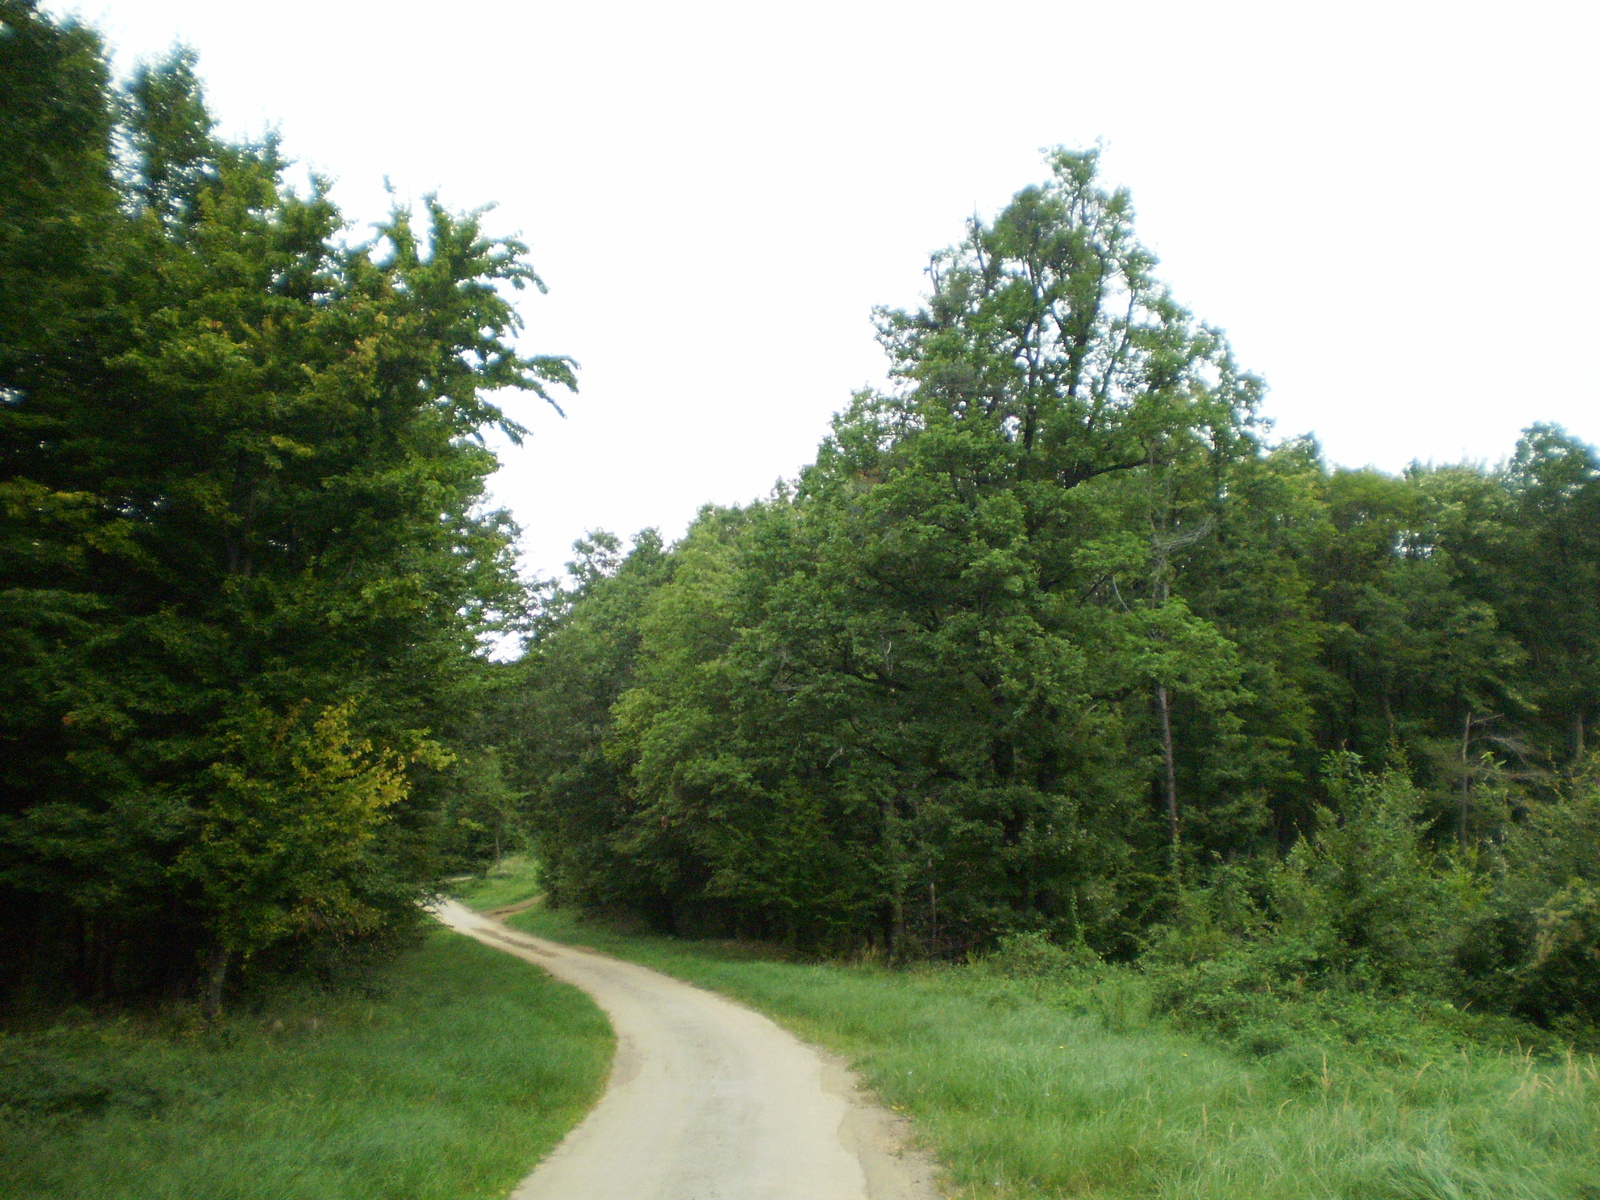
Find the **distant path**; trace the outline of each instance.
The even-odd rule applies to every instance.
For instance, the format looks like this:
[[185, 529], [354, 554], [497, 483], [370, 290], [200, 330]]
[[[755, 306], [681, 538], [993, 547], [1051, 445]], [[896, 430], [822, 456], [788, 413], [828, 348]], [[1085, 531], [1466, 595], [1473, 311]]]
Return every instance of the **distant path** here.
[[607, 1090], [595, 1109], [515, 1191], [511, 1200], [938, 1200], [929, 1161], [906, 1148], [906, 1122], [860, 1096], [848, 1071], [758, 1014], [742, 1006], [635, 964], [523, 934], [454, 902], [446, 902], [435, 912], [444, 925], [529, 961], [587, 992], [608, 1015], [617, 1036], [617, 1049]]

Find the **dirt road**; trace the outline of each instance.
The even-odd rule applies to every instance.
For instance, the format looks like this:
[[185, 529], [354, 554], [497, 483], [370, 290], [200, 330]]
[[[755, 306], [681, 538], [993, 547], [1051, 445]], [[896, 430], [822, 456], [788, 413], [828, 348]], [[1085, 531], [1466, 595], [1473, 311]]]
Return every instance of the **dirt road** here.
[[748, 1008], [637, 965], [526, 935], [451, 901], [436, 911], [441, 922], [479, 941], [525, 959], [589, 993], [607, 1014], [617, 1035], [617, 1049], [607, 1090], [595, 1109], [515, 1191], [512, 1200], [938, 1200], [928, 1159], [906, 1148], [906, 1124], [858, 1092], [848, 1070]]

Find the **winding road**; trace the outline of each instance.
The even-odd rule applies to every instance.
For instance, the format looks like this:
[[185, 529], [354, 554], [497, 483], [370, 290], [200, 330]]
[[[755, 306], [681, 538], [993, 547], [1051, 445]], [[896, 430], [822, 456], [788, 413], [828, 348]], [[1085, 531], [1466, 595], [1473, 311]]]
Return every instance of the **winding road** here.
[[846, 1067], [744, 1006], [635, 964], [524, 934], [452, 901], [438, 907], [436, 917], [456, 931], [535, 964], [589, 994], [609, 1017], [618, 1041], [608, 1086], [597, 1106], [512, 1194], [512, 1200], [937, 1200], [932, 1163], [909, 1147], [906, 1123], [861, 1094]]

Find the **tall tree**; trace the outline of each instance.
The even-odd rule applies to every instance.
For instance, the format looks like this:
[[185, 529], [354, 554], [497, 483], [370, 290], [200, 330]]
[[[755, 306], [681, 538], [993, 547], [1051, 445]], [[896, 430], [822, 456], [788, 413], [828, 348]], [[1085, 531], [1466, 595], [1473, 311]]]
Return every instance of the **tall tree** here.
[[1572, 763], [1581, 762], [1590, 746], [1589, 727], [1600, 708], [1600, 453], [1555, 426], [1534, 425], [1525, 432], [1503, 476], [1513, 502], [1505, 536], [1500, 539], [1500, 583], [1486, 598], [1503, 609], [1506, 622], [1530, 655], [1528, 678], [1558, 757]]
[[[1033, 924], [1125, 936], [1127, 828], [1155, 815], [1143, 806], [1162, 757], [1149, 706], [1162, 689], [1178, 689], [1206, 712], [1225, 709], [1239, 691], [1229, 642], [1170, 589], [1182, 544], [1174, 524], [1203, 520], [1207, 481], [1257, 450], [1251, 427], [1259, 385], [1235, 367], [1220, 334], [1196, 323], [1152, 277], [1153, 258], [1133, 238], [1129, 198], [1097, 188], [1095, 155], [1058, 153], [1047, 185], [1022, 191], [992, 225], [973, 223], [963, 244], [934, 258], [932, 295], [919, 311], [880, 313], [880, 330], [902, 388], [858, 397], [796, 486], [741, 514], [708, 514], [678, 551], [673, 575], [644, 617], [634, 685], [617, 699], [612, 746], [632, 835], [617, 844], [670, 892], [675, 909], [808, 940], [947, 950]], [[1130, 531], [1130, 498], [1144, 498]]]
[[[8, 227], [72, 232], [53, 259], [8, 236], [7, 280], [51, 276], [33, 311], [8, 316], [1, 365], [5, 578], [0, 637], [18, 668], [6, 673], [6, 774], [0, 782], [0, 883], [9, 938], [48, 955], [56, 945], [101, 988], [136, 985], [147, 968], [182, 977], [200, 956], [225, 966], [293, 933], [404, 923], [433, 870], [438, 788], [448, 786], [447, 752], [427, 750], [430, 728], [480, 673], [480, 639], [520, 605], [508, 517], [478, 508], [496, 457], [482, 443], [487, 428], [522, 434], [485, 393], [572, 385], [571, 363], [516, 350], [517, 314], [501, 289], [540, 286], [518, 243], [485, 237], [476, 214], [458, 218], [429, 199], [423, 224], [396, 210], [373, 244], [355, 245], [320, 181], [304, 196], [285, 189], [277, 147], [217, 141], [189, 55], [138, 72], [123, 99], [111, 93], [93, 36], [8, 3], [0, 68], [37, 72], [21, 90], [0, 203]], [[106, 169], [116, 114], [133, 157], [119, 176]], [[336, 817], [348, 821], [343, 859], [319, 848]]]

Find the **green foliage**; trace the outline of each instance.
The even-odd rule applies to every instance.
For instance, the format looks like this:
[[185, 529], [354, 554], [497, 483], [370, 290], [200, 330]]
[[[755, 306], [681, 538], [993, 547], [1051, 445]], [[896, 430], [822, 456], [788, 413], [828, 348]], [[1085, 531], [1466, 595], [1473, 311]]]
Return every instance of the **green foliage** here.
[[507, 779], [506, 756], [485, 729], [494, 719], [486, 713], [477, 726], [458, 738], [470, 747], [448, 761], [439, 816], [443, 828], [445, 869], [476, 869], [486, 862], [498, 862], [506, 856], [524, 850], [531, 841], [524, 796]]
[[548, 892], [555, 901], [589, 905], [648, 904], [652, 892], [647, 882], [620, 868], [615, 854], [623, 816], [617, 807], [618, 769], [604, 751], [611, 710], [630, 681], [639, 642], [639, 625], [649, 599], [670, 570], [658, 535], [646, 530], [625, 558], [615, 537], [599, 532], [577, 544], [578, 558], [568, 567], [573, 587], [551, 594], [523, 659], [511, 667], [503, 715], [510, 777], [530, 790], [529, 814]]
[[1268, 445], [1256, 413], [1262, 385], [1234, 363], [1224, 338], [1175, 303], [1134, 234], [1129, 196], [1099, 187], [1095, 153], [1052, 153], [1051, 176], [932, 260], [930, 294], [919, 309], [877, 314], [896, 389], [856, 395], [799, 479], [742, 510], [705, 509], [680, 543], [586, 541], [508, 693], [522, 749], [510, 777], [524, 787], [555, 903], [634, 912], [665, 932], [762, 937], [804, 949], [904, 958], [981, 956], [998, 945], [1079, 946], [1110, 959], [1160, 963], [1172, 1006], [1227, 1025], [1226, 994], [1269, 1015], [1279, 994], [1410, 997], [1418, 1004], [1475, 1004], [1551, 1024], [1587, 1011], [1588, 868], [1555, 867], [1558, 844], [1593, 861], [1600, 829], [1556, 826], [1583, 807], [1569, 783], [1598, 694], [1588, 687], [1600, 560], [1589, 532], [1600, 473], [1593, 451], [1553, 428], [1532, 426], [1505, 468], [1414, 466], [1399, 476], [1328, 468], [1309, 438]]
[[0, 676], [0, 934], [9, 988], [19, 983], [106, 995], [182, 985], [205, 957], [215, 991], [228, 960], [289, 937], [346, 939], [412, 921], [413, 902], [449, 860], [471, 851], [470, 826], [509, 802], [483, 722], [490, 672], [480, 648], [522, 613], [508, 516], [481, 510], [485, 479], [498, 465], [482, 434], [522, 432], [487, 394], [515, 388], [542, 397], [574, 380], [567, 360], [519, 353], [512, 290], [540, 286], [519, 243], [486, 237], [477, 214], [453, 215], [430, 198], [421, 216], [397, 208], [370, 244], [355, 243], [320, 179], [303, 196], [286, 188], [277, 144], [231, 144], [216, 138], [190, 53], [139, 70], [120, 94], [112, 90], [94, 34], [7, 0], [0, 37], [6, 128], [0, 173], [0, 642], [8, 667]]
[[1521, 820], [1511, 826], [1497, 859], [1491, 907], [1470, 929], [1461, 955], [1471, 997], [1482, 1004], [1512, 1011], [1580, 1036], [1600, 1025], [1600, 973], [1594, 968], [1598, 949], [1595, 904], [1600, 877], [1600, 761], [1592, 754], [1549, 799], [1528, 804]]
[[[1313, 1023], [1338, 1023], [1336, 1017], [1314, 1015], [1349, 1003], [1362, 1019], [1344, 1026], [1352, 1038], [1377, 1038], [1365, 995], [1383, 995], [1404, 1009], [1407, 994], [1455, 994], [1453, 967], [1463, 930], [1484, 899], [1471, 876], [1453, 869], [1426, 845], [1420, 794], [1404, 774], [1392, 768], [1376, 776], [1362, 772], [1355, 755], [1331, 756], [1327, 772], [1328, 791], [1338, 810], [1321, 808], [1315, 833], [1300, 840], [1281, 862], [1268, 865], [1236, 865], [1217, 870], [1208, 887], [1189, 889], [1180, 900], [1173, 925], [1155, 929], [1145, 961], [1157, 978], [1156, 1005], [1189, 1027], [1209, 1029], [1259, 1049], [1277, 1047], [1306, 1013]], [[1403, 1029], [1417, 1023], [1414, 1012], [1399, 1023]]]
[[544, 869], [538, 860], [528, 855], [511, 855], [496, 862], [479, 876], [451, 881], [451, 893], [473, 908], [480, 910], [493, 910], [504, 906], [529, 903], [544, 895]]
[[1003, 976], [1022, 979], [1035, 978], [1051, 979], [1067, 976], [1076, 969], [1099, 966], [1102, 959], [1081, 941], [1066, 947], [1057, 944], [1039, 932], [1006, 935], [1000, 938], [993, 952], [974, 961]]
[[1321, 827], [1280, 862], [1219, 869], [1208, 887], [1186, 890], [1172, 925], [1156, 929], [1143, 963], [1152, 975], [1154, 1005], [1181, 1024], [1265, 1054], [1310, 1038], [1337, 1038], [1404, 1061], [1443, 1054], [1462, 1037], [1497, 1038], [1554, 1053], [1572, 1042], [1600, 1043], [1595, 1021], [1596, 891], [1590, 882], [1564, 873], [1578, 856], [1592, 872], [1594, 838], [1592, 802], [1566, 805], [1526, 822], [1506, 845], [1524, 859], [1519, 870], [1475, 871], [1430, 849], [1425, 838], [1422, 794], [1402, 773], [1365, 774], [1350, 755], [1330, 761], [1330, 794], [1340, 802], [1340, 818], [1323, 809]]
[[[402, 926], [430, 880], [529, 849], [553, 904], [626, 912], [665, 932], [750, 935], [804, 950], [1009, 962], [1064, 953], [1159, 966], [1169, 1008], [1224, 1027], [1268, 1024], [1282, 995], [1472, 1006], [1580, 1036], [1595, 1017], [1596, 791], [1585, 745], [1600, 687], [1600, 455], [1556, 427], [1531, 425], [1505, 465], [1330, 471], [1310, 438], [1271, 444], [1258, 412], [1264, 384], [1236, 364], [1225, 337], [1177, 303], [1135, 233], [1131, 197], [1101, 185], [1096, 152], [1052, 151], [1047, 176], [933, 258], [922, 304], [876, 314], [894, 385], [854, 396], [799, 478], [743, 509], [705, 508], [681, 541], [585, 537], [564, 583], [527, 592], [514, 577], [510, 518], [481, 510], [490, 429], [523, 433], [492, 396], [573, 385], [570, 361], [520, 353], [511, 290], [542, 287], [519, 243], [486, 237], [478, 214], [396, 210], [370, 245], [353, 243], [321, 180], [300, 196], [284, 186], [280, 148], [217, 139], [190, 54], [142, 68], [117, 95], [92, 32], [0, 0], [0, 271], [0, 653], [0, 944], [10, 971], [84, 995], [182, 983], [205, 961], [215, 1000], [229, 962], [304, 962]], [[525, 631], [521, 662], [485, 663], [487, 637]]]
[[[608, 776], [588, 772], [578, 799], [555, 776], [531, 777], [557, 901], [632, 903], [668, 928], [739, 930], [816, 946], [877, 945], [889, 954], [958, 952], [1009, 931], [1044, 926], [1073, 937], [1087, 928], [1106, 946], [1126, 940], [1142, 888], [1118, 888], [1137, 853], [1123, 835], [1139, 828], [1151, 735], [1146, 707], [1158, 682], [1206, 716], [1209, 734], [1236, 724], [1228, 708], [1244, 695], [1231, 642], [1171, 591], [1167, 575], [1201, 512], [1199, 476], [1248, 453], [1256, 383], [1236, 370], [1219, 335], [1195, 323], [1149, 275], [1150, 257], [1132, 237], [1128, 197], [1096, 187], [1094, 155], [1058, 154], [1050, 183], [1022, 193], [992, 226], [973, 225], [964, 244], [935, 259], [935, 291], [923, 310], [879, 315], [902, 391], [857, 396], [796, 486], [744, 511], [707, 511], [671, 554], [654, 590], [585, 583], [536, 652], [528, 683], [547, 711], [573, 690], [562, 678], [563, 646], [596, 637], [598, 622], [615, 623], [607, 681], [627, 673], [599, 720], [573, 728], [581, 739], [598, 726]], [[1127, 513], [1160, 527], [1127, 536]], [[578, 838], [566, 822], [594, 812]], [[636, 608], [607, 608], [625, 593]]]
[[1482, 519], [1461, 531], [1482, 560], [1475, 589], [1495, 606], [1530, 658], [1523, 685], [1538, 708], [1537, 728], [1548, 745], [1568, 752], [1573, 763], [1584, 759], [1587, 725], [1600, 705], [1600, 457], [1594, 448], [1551, 425], [1537, 424], [1527, 430], [1503, 476], [1511, 501], [1509, 517], [1499, 525]]
[[1528, 969], [1542, 991], [1553, 994], [1561, 1008], [1569, 1008], [1592, 1022], [1600, 1023], [1600, 888], [1575, 880], [1549, 899], [1536, 913], [1538, 933]]
[[[316, 930], [349, 936], [368, 933], [397, 916], [380, 908], [359, 890], [377, 829], [391, 807], [405, 798], [407, 757], [375, 753], [370, 740], [356, 738], [349, 727], [355, 704], [348, 701], [308, 721], [300, 712], [276, 721], [259, 712], [237, 722], [223, 739], [223, 756], [209, 768], [205, 783], [211, 802], [198, 816], [197, 835], [178, 852], [171, 871], [197, 898], [196, 907], [207, 913], [209, 931], [222, 949], [247, 956], [295, 933]], [[438, 747], [424, 744], [410, 758], [440, 758]]]
[[1441, 862], [1425, 841], [1421, 796], [1406, 775], [1392, 768], [1375, 777], [1361, 772], [1356, 758], [1338, 755], [1329, 763], [1329, 791], [1339, 813], [1324, 809], [1315, 835], [1301, 840], [1272, 877], [1269, 894], [1279, 933], [1303, 945], [1324, 972], [1365, 986], [1394, 991], [1443, 991], [1449, 986], [1448, 972], [1464, 924], [1484, 902], [1472, 877]]

